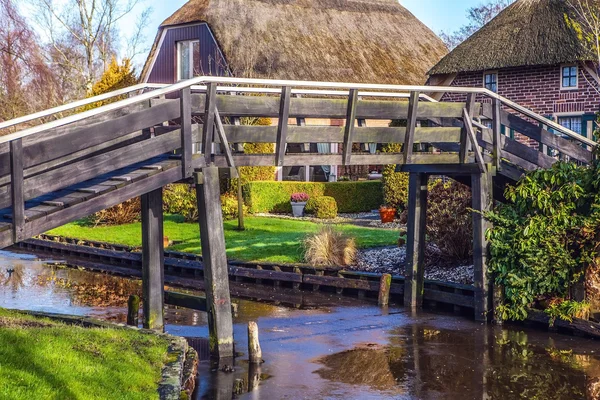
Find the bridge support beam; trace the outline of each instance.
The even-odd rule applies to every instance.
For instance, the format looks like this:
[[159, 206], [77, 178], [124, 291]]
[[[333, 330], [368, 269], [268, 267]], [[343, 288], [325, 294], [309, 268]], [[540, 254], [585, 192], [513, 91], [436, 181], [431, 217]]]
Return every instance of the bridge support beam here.
[[425, 248], [426, 244], [425, 240], [428, 182], [428, 175], [423, 173], [409, 173], [408, 204], [407, 239], [406, 241], [407, 249], [405, 279], [404, 304], [407, 307], [416, 308], [421, 307], [423, 302], [424, 280], [424, 262]]
[[[488, 221], [480, 213], [490, 211], [493, 204], [492, 174], [488, 172], [472, 174], [471, 179], [471, 184], [473, 216], [473, 249], [474, 271], [475, 299], [474, 307], [476, 320], [486, 322], [490, 320], [492, 316], [492, 300], [493, 296], [492, 281], [488, 275], [488, 242], [485, 237], [486, 231], [490, 226]], [[491, 165], [487, 164], [487, 171], [491, 170]]]
[[223, 222], [220, 197], [219, 178], [218, 167], [211, 166], [202, 169], [202, 173], [196, 172], [195, 177], [199, 215], [200, 235], [201, 241], [208, 314], [209, 336], [209, 346], [212, 359], [224, 365], [233, 360], [233, 332], [227, 258], [226, 258]]
[[143, 325], [145, 329], [163, 330], [164, 326], [164, 265], [163, 230], [163, 217], [162, 188], [145, 194], [141, 196], [142, 236], [142, 263], [143, 309]]

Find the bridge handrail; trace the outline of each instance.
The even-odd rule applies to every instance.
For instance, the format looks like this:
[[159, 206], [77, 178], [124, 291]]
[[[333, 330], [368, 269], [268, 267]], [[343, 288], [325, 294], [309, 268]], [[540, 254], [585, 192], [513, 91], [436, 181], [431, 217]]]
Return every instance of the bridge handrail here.
[[[257, 85], [281, 87], [285, 86], [305, 88], [319, 88], [319, 90], [313, 90], [310, 94], [324, 94], [331, 93], [331, 89], [351, 89], [376, 91], [435, 93], [450, 93], [479, 94], [494, 99], [532, 119], [593, 148], [597, 147], [598, 143], [581, 135], [521, 106], [516, 103], [485, 88], [462, 87], [425, 86], [350, 83], [255, 79], [201, 76], [162, 87], [156, 84], [143, 84], [113, 92], [80, 101], [2, 123], [0, 128], [13, 126], [19, 123], [38, 118], [42, 115], [51, 115], [57, 112], [56, 110], [64, 107], [63, 111], [131, 92], [151, 88], [155, 90], [122, 100], [90, 110], [0, 137], [0, 143], [6, 143], [42, 132], [46, 130], [66, 125], [144, 101], [174, 93], [186, 88], [204, 84], [215, 83], [238, 85]], [[270, 88], [257, 88], [265, 93], [272, 92]], [[235, 87], [226, 91], [242, 91], [241, 88]], [[385, 93], [375, 93], [379, 95], [385, 95]], [[330, 89], [328, 92], [322, 89]]]

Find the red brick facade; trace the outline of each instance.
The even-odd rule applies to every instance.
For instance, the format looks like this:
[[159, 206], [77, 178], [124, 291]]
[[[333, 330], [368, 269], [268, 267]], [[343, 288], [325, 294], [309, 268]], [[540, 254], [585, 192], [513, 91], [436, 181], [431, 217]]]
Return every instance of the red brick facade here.
[[[580, 65], [578, 69], [578, 84], [577, 89], [561, 89], [562, 68], [561, 64], [551, 66], [531, 66], [501, 69], [487, 72], [497, 72], [497, 93], [539, 114], [556, 121], [562, 117], [582, 117], [582, 134], [589, 136], [588, 121], [593, 120], [595, 115], [600, 109], [600, 93], [591, 85], [595, 84], [594, 78]], [[452, 83], [452, 86], [467, 87], [484, 87], [484, 71], [459, 73]], [[465, 101], [466, 95], [446, 93], [441, 101]], [[537, 144], [517, 134], [515, 136], [519, 141], [526, 142], [533, 146]]]

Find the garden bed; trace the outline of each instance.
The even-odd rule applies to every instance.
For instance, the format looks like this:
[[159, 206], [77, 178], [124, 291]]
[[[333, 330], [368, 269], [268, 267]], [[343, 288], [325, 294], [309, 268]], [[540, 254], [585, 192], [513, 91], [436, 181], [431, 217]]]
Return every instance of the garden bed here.
[[[18, 399], [73, 398], [149, 399], [168, 398], [175, 391], [178, 396], [182, 386], [179, 380], [182, 370], [178, 367], [185, 359], [185, 340], [171, 336], [130, 328], [125, 328], [83, 317], [51, 315], [35, 315], [0, 309], [0, 398]], [[169, 373], [175, 368], [179, 374]]]

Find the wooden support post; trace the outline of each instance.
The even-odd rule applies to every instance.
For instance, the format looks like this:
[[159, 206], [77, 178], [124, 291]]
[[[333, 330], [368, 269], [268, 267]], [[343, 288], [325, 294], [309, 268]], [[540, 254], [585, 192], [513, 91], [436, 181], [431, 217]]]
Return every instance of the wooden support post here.
[[416, 128], [417, 120], [417, 114], [420, 95], [418, 91], [414, 91], [410, 93], [408, 113], [407, 124], [405, 136], [404, 147], [404, 164], [410, 164], [411, 157], [413, 152], [414, 136]]
[[[540, 142], [538, 150], [544, 154], [544, 155], [548, 155], [548, 147], [547, 145]], [[544, 131], [548, 131], [548, 126], [546, 125], [541, 125], [541, 126]], [[539, 136], [543, 137], [542, 135]]]
[[221, 207], [218, 167], [203, 167], [202, 172], [195, 175], [199, 215], [199, 221], [205, 284], [208, 310], [209, 338], [211, 356], [220, 363], [229, 362], [233, 357], [233, 333], [227, 259], [226, 257], [223, 222]]
[[193, 172], [192, 159], [192, 141], [191, 100], [191, 90], [189, 86], [180, 91], [180, 103], [181, 143], [182, 165], [183, 177], [187, 178], [191, 177]]
[[353, 140], [354, 126], [356, 118], [356, 108], [358, 100], [358, 89], [350, 89], [347, 107], [347, 112], [346, 116], [344, 140], [343, 159], [343, 165], [347, 165], [350, 163], [352, 151]]
[[424, 280], [424, 256], [426, 243], [425, 238], [427, 199], [427, 191], [428, 175], [421, 173], [410, 173], [409, 178], [408, 209], [407, 236], [407, 253], [405, 279], [404, 306], [414, 308], [421, 307], [423, 302]]
[[128, 302], [127, 325], [138, 327], [139, 323], [139, 312], [140, 300], [139, 296], [135, 295], [130, 295]]
[[216, 83], [208, 83], [207, 87], [205, 105], [204, 119], [202, 137], [202, 149], [207, 166], [212, 162], [212, 147], [214, 135], [214, 127], [216, 103], [216, 90], [217, 86]]
[[238, 231], [245, 231], [244, 214], [244, 203], [242, 185], [241, 171], [238, 166], [237, 190], [238, 210]]
[[475, 302], [474, 306], [475, 312], [475, 319], [478, 321], [488, 321], [490, 317], [492, 298], [491, 281], [488, 276], [487, 268], [488, 245], [485, 235], [489, 224], [480, 212], [490, 211], [492, 204], [492, 178], [489, 172], [472, 174], [471, 182], [473, 217], [473, 248], [474, 270]]
[[277, 133], [276, 154], [276, 166], [283, 166], [286, 149], [289, 115], [291, 91], [291, 87], [286, 86], [282, 88], [278, 118], [279, 117]]
[[378, 302], [379, 306], [387, 306], [389, 303], [389, 299], [392, 277], [390, 274], [384, 274], [381, 276], [380, 283]]
[[164, 304], [164, 259], [163, 236], [163, 218], [162, 187], [141, 196], [142, 254], [142, 276], [143, 298], [143, 325], [145, 329], [163, 330], [164, 326], [164, 318], [163, 314]]
[[[501, 130], [501, 104], [500, 100], [494, 98], [492, 101], [492, 113], [493, 117], [492, 122], [493, 148], [492, 156], [493, 158], [494, 166], [497, 172], [501, 171]], [[469, 115], [473, 115], [470, 112]]]
[[[459, 163], [467, 163], [468, 159], [468, 154], [471, 147], [470, 142], [468, 138], [467, 125], [472, 126], [472, 121], [463, 120], [464, 127], [461, 132], [459, 154]], [[468, 115], [472, 117], [474, 114], [475, 103], [476, 95], [472, 93], [467, 95], [466, 108]]]
[[11, 185], [12, 218], [13, 228], [13, 241], [16, 243], [22, 240], [25, 222], [24, 186], [23, 152], [22, 139], [19, 138], [10, 142]]
[[262, 352], [261, 347], [259, 341], [259, 337], [258, 326], [256, 322], [250, 321], [248, 324], [248, 344], [249, 364], [258, 364], [262, 363]]

